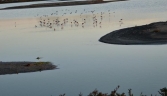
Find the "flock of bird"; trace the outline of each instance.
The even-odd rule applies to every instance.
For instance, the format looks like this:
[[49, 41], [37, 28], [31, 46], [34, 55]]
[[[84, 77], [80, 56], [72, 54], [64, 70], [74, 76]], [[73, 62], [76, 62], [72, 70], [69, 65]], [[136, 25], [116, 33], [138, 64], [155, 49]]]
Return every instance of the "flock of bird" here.
[[[38, 22], [39, 23], [35, 25], [35, 28], [45, 27], [50, 29], [54, 31], [61, 30], [62, 30], [66, 27], [68, 26], [69, 27], [73, 28], [77, 27], [81, 28], [85, 28], [85, 26], [91, 27], [89, 26], [91, 26], [95, 28], [97, 27], [101, 28], [102, 27], [102, 23], [105, 22], [104, 19], [106, 16], [109, 22], [110, 20], [110, 18], [113, 16], [114, 17], [115, 12], [112, 12], [109, 10], [105, 12], [97, 12], [94, 10], [86, 11], [85, 9], [81, 12], [77, 10], [71, 11], [67, 9], [59, 11], [57, 11], [53, 12], [55, 13], [51, 13], [48, 15], [41, 15], [41, 17], [38, 13], [35, 17], [39, 18]], [[123, 19], [120, 19], [119, 24], [120, 22], [120, 27], [123, 23]], [[111, 13], [112, 15], [111, 17]]]

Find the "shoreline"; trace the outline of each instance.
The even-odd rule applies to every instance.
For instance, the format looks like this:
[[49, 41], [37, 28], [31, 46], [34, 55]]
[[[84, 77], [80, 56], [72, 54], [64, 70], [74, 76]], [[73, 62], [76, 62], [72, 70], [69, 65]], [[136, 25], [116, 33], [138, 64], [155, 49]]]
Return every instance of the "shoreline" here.
[[53, 7], [66, 6], [70, 6], [81, 5], [96, 4], [107, 3], [112, 2], [125, 1], [129, 1], [127, 0], [114, 0], [110, 1], [78, 1], [66, 2], [62, 2], [48, 3], [33, 4], [29, 5], [17, 6], [11, 7], [1, 8], [0, 10], [15, 9], [21, 9], [30, 8], [34, 8], [49, 7]]
[[146, 25], [138, 26], [127, 28], [122, 29], [111, 32], [103, 36], [98, 40], [101, 42], [111, 44], [128, 45], [154, 45], [163, 44], [167, 44], [167, 22], [156, 22]]
[[40, 72], [46, 70], [52, 70], [57, 69], [57, 66], [52, 64], [51, 62], [4, 62], [0, 61], [0, 75], [13, 74], [23, 73], [34, 72], [38, 72], [38, 71]]

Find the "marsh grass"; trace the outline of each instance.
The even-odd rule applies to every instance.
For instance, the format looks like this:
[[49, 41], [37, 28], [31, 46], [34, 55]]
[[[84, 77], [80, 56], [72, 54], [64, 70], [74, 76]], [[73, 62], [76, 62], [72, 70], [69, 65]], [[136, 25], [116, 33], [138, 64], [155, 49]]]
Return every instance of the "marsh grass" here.
[[38, 66], [39, 65], [46, 64], [50, 64], [52, 62], [36, 62], [33, 64]]

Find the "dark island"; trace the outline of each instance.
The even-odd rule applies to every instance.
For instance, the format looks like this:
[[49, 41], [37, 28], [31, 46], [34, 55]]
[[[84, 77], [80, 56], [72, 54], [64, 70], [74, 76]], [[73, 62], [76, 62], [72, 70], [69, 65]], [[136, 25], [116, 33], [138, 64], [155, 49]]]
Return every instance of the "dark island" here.
[[128, 28], [117, 30], [107, 34], [99, 39], [100, 42], [112, 44], [130, 45], [149, 44], [167, 44], [167, 21], [165, 22], [157, 22], [149, 24], [150, 25], [137, 26], [129, 28]]
[[52, 64], [51, 62], [0, 62], [0, 75], [11, 74], [25, 73], [30, 72], [34, 72], [46, 70], [52, 70], [57, 68], [57, 66]]

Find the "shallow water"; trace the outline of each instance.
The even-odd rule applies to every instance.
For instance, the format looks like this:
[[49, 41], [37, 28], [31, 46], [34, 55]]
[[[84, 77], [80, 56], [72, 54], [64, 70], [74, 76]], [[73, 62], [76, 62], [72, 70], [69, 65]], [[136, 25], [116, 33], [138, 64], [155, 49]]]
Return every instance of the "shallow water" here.
[[[61, 69], [31, 73], [26, 73], [15, 75], [0, 75], [0, 88], [2, 96], [56, 96], [65, 93], [69, 96], [78, 95], [81, 91], [84, 96], [88, 95], [92, 91], [96, 88], [100, 91], [110, 93], [117, 85], [121, 86], [118, 92], [123, 92], [127, 93], [129, 88], [131, 88], [134, 95], [138, 95], [142, 92], [147, 95], [159, 93], [157, 91], [167, 85], [166, 69], [167, 65], [166, 66], [167, 58], [166, 60], [167, 45], [115, 45], [98, 42], [98, 39], [102, 36], [114, 30], [122, 28], [141, 25], [159, 21], [166, 21], [167, 13], [166, 0], [146, 0], [131, 0], [133, 1], [118, 2], [103, 4], [76, 6], [42, 8], [10, 10], [0, 10], [0, 61], [34, 61], [37, 56], [43, 57], [41, 61], [51, 61]], [[68, 23], [64, 24], [62, 29], [61, 25], [57, 26], [55, 25], [51, 28], [40, 26], [40, 17], [42, 16], [42, 20], [46, 20], [49, 18], [50, 22], [58, 17], [62, 25], [64, 19], [68, 18]], [[75, 26], [73, 19], [79, 22], [79, 27]], [[92, 18], [96, 16], [97, 22], [97, 27]], [[84, 19], [86, 19], [86, 23], [82, 26]], [[58, 14], [51, 15], [52, 13], [56, 13], [57, 10]], [[94, 10], [94, 15], [90, 12]], [[43, 15], [48, 15], [47, 19]], [[102, 21], [101, 18], [101, 11], [102, 13]], [[120, 23], [120, 19], [123, 19]], [[70, 26], [72, 21], [72, 27]], [[77, 12], [75, 14], [76, 8]], [[73, 14], [69, 13], [73, 12]]]

